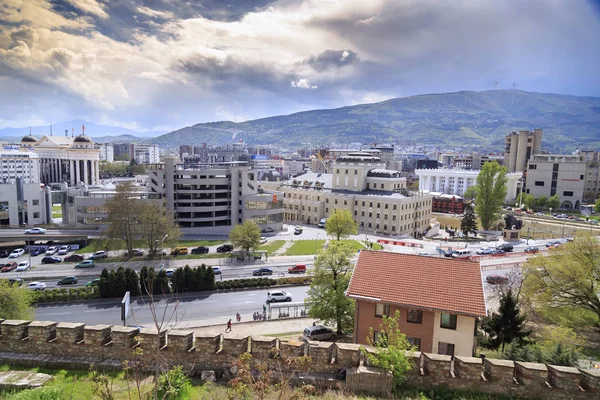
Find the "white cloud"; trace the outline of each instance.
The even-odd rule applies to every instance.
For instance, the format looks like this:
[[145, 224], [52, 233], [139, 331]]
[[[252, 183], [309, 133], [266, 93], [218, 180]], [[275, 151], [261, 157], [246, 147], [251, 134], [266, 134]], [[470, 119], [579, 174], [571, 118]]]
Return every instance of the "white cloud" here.
[[86, 13], [91, 14], [97, 16], [101, 18], [107, 18], [110, 16], [105, 12], [103, 4], [95, 0], [65, 0], [73, 6]]
[[170, 12], [160, 11], [144, 6], [139, 6], [135, 9], [140, 13], [146, 15], [150, 17], [156, 18], [156, 17], [165, 19], [169, 19], [174, 18], [174, 14]]
[[319, 87], [315, 85], [314, 84], [313, 86], [309, 80], [305, 78], [301, 78], [300, 80], [294, 81], [291, 82], [291, 86], [296, 88], [307, 89], [315, 89]]

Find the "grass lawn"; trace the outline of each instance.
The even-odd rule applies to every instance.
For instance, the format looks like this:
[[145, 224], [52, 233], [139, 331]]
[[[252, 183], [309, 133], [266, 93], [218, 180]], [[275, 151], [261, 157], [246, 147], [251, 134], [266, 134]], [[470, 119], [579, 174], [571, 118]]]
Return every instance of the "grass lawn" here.
[[289, 256], [298, 255], [313, 255], [318, 253], [323, 247], [325, 243], [325, 240], [300, 240], [302, 241], [297, 241], [286, 251], [285, 255]]
[[189, 247], [191, 248], [203, 246], [210, 246], [219, 245], [227, 242], [224, 240], [180, 240], [177, 245], [176, 247]]
[[[77, 253], [91, 253], [96, 251], [103, 250], [107, 247], [111, 250], [126, 250], [126, 245], [124, 240], [118, 239], [110, 241], [107, 239], [97, 239], [99, 240], [94, 240], [86, 247], [78, 250]], [[223, 240], [182, 240], [178, 242], [176, 247], [186, 247], [193, 248], [203, 246], [211, 246], [221, 244], [227, 242]], [[148, 246], [147, 242], [143, 240], [134, 240], [133, 247], [138, 248], [146, 249]]]
[[52, 207], [52, 218], [61, 218], [62, 216], [62, 208], [59, 204], [58, 206], [54, 205]]
[[266, 244], [259, 247], [258, 250], [266, 250], [270, 256], [271, 255], [279, 249], [285, 244], [285, 240], [276, 240], [272, 242], [269, 242]]

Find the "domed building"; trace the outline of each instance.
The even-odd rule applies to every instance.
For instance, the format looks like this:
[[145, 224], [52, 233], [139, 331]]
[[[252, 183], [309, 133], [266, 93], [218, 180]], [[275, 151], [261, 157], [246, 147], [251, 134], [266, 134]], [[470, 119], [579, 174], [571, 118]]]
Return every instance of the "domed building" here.
[[38, 142], [38, 139], [31, 135], [25, 135], [21, 140], [21, 144], [24, 145], [29, 145], [34, 144]]

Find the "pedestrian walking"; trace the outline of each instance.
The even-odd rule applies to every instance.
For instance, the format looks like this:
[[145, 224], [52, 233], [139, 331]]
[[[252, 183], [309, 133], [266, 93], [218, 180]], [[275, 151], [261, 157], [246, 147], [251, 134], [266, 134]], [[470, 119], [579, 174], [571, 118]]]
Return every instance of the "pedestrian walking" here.
[[266, 311], [266, 305], [263, 304], [263, 313], [267, 312]]
[[226, 327], [225, 332], [231, 332], [232, 328], [232, 321], [230, 318], [229, 321], [227, 323], [227, 329]]

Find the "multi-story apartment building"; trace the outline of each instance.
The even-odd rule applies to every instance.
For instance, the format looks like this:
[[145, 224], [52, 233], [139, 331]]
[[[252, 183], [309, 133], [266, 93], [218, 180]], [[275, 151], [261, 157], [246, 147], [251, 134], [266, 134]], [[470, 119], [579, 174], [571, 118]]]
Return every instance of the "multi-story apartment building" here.
[[52, 200], [50, 187], [36, 183], [26, 183], [20, 178], [16, 178], [15, 182], [0, 184], [0, 225], [5, 226], [16, 227], [24, 225], [28, 226], [32, 226], [36, 224], [44, 224], [52, 222], [52, 212], [51, 208], [52, 204]]
[[276, 231], [281, 230], [283, 219], [283, 192], [267, 191], [260, 188], [255, 178], [255, 171], [250, 168], [246, 162], [206, 164], [177, 164], [175, 158], [168, 157], [159, 168], [150, 171], [148, 189], [151, 193], [158, 194], [166, 203], [167, 209], [173, 212], [175, 219], [185, 233], [226, 234], [236, 225], [248, 219], [257, 223], [262, 229], [271, 228]]
[[0, 183], [5, 184], [15, 183], [17, 178], [21, 178], [23, 183], [40, 183], [39, 157], [36, 153], [29, 151], [20, 151], [18, 146], [11, 146], [9, 150], [0, 151]]
[[155, 164], [160, 162], [160, 154], [158, 145], [148, 144], [129, 144], [129, 156], [131, 160], [135, 160], [139, 164]]
[[110, 162], [114, 162], [114, 147], [112, 143], [100, 143], [95, 145], [97, 146], [97, 147], [100, 151], [99, 155], [99, 159], [102, 161]]
[[530, 194], [537, 198], [542, 196], [549, 197], [557, 194], [562, 202], [560, 208], [567, 209], [579, 209], [582, 203], [587, 181], [588, 172], [594, 172], [594, 168], [588, 169], [588, 163], [582, 155], [543, 155], [537, 154], [528, 162], [527, 169], [528, 177], [524, 193]]
[[415, 193], [411, 193], [406, 190], [406, 178], [401, 177], [400, 172], [385, 169], [385, 165], [380, 158], [367, 153], [355, 152], [338, 158], [332, 165], [332, 174], [310, 172], [283, 182], [262, 183], [263, 185], [282, 191], [284, 195], [284, 220], [291, 222], [299, 222], [316, 225], [322, 218], [326, 218], [336, 209], [346, 209], [352, 214], [360, 229], [386, 234], [420, 237], [429, 224], [431, 212], [431, 197]]
[[505, 165], [509, 173], [516, 172], [522, 172], [526, 171], [527, 162], [530, 160], [533, 155], [538, 154], [541, 152], [542, 129], [537, 128], [532, 132], [528, 131], [510, 132], [505, 138], [505, 154], [504, 152]]

